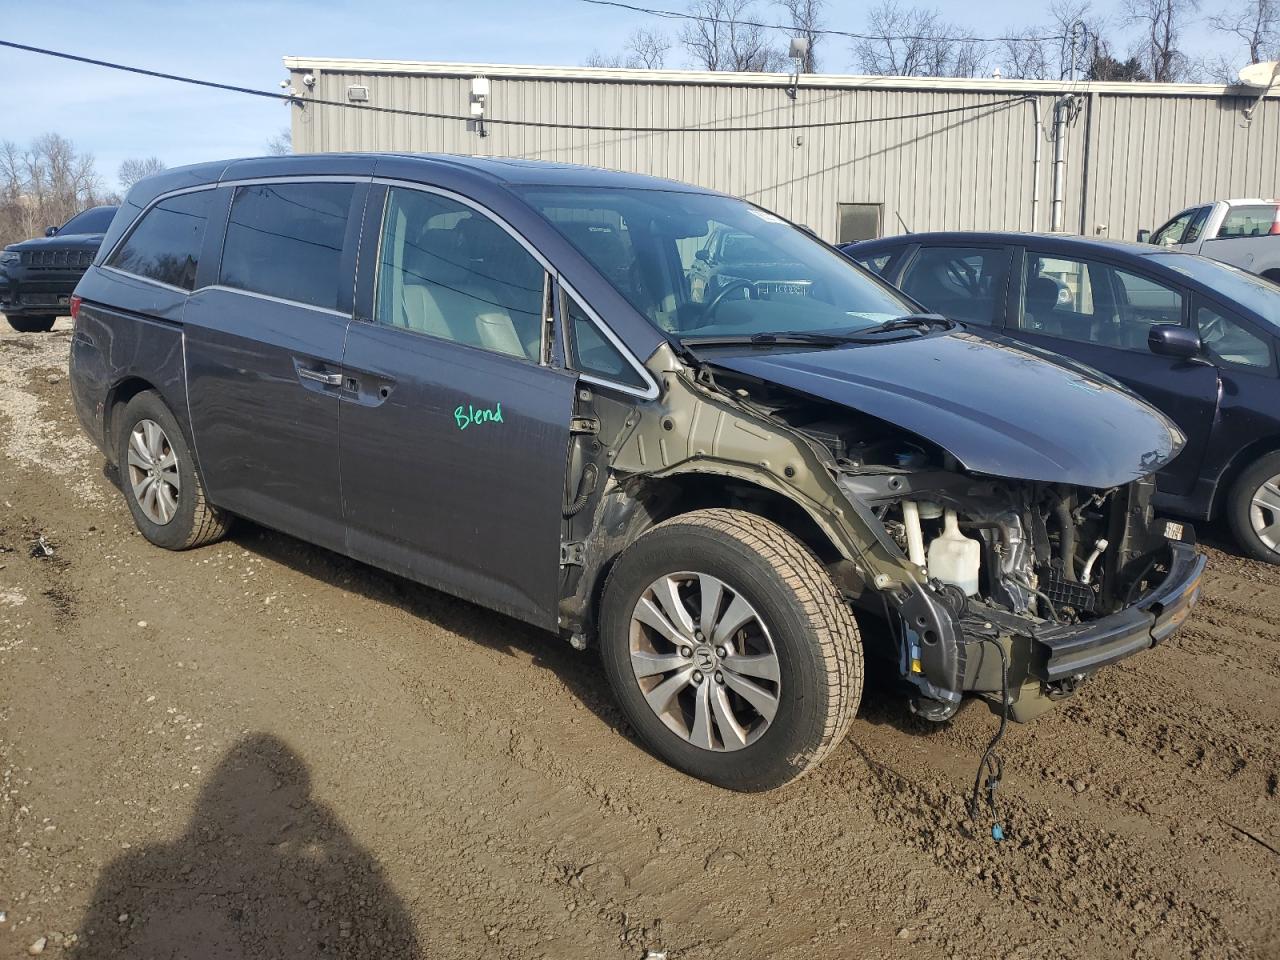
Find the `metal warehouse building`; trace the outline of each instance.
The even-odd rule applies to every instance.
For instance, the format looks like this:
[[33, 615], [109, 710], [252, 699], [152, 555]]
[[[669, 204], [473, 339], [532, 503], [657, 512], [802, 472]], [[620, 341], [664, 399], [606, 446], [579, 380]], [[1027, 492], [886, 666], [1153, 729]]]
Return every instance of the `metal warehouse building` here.
[[[1132, 239], [1139, 227], [1153, 228], [1188, 204], [1219, 197], [1280, 195], [1280, 86], [1255, 105], [1257, 90], [1209, 85], [934, 79], [599, 69], [286, 57], [298, 103], [291, 113], [296, 152], [359, 150], [420, 151], [534, 158], [603, 166], [686, 181], [751, 199], [834, 240], [937, 229], [1051, 229]], [[376, 112], [371, 106], [476, 118], [473, 122]], [[624, 129], [591, 130], [506, 124], [500, 119]], [[308, 102], [338, 100], [353, 109]], [[725, 126], [763, 129], [709, 132]]]

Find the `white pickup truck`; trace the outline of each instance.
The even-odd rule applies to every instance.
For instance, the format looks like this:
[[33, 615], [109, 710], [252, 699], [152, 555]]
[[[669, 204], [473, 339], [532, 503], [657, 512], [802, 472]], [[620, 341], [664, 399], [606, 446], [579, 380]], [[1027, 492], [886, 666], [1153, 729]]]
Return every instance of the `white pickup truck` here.
[[1253, 272], [1280, 285], [1280, 200], [1236, 199], [1208, 202], [1182, 211], [1152, 234], [1146, 230], [1139, 230], [1137, 240], [1197, 254]]

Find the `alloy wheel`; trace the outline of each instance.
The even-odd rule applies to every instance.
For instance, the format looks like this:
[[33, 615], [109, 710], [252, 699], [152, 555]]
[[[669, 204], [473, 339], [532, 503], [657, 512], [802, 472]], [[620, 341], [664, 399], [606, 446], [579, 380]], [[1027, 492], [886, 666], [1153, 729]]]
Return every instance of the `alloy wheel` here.
[[1250, 521], [1253, 529], [1260, 541], [1273, 551], [1280, 550], [1280, 474], [1265, 481], [1254, 493], [1250, 505]]
[[127, 456], [128, 477], [135, 498], [147, 519], [160, 526], [168, 524], [175, 516], [178, 506], [181, 484], [177, 458], [169, 439], [161, 426], [151, 419], [143, 419], [136, 423], [130, 435]]
[[721, 752], [742, 749], [757, 740], [771, 724], [778, 708], [781, 687], [779, 658], [766, 624], [747, 599], [724, 581], [704, 573], [678, 572], [658, 578], [643, 592], [631, 615], [628, 651], [634, 676], [650, 708], [669, 729], [696, 747]]

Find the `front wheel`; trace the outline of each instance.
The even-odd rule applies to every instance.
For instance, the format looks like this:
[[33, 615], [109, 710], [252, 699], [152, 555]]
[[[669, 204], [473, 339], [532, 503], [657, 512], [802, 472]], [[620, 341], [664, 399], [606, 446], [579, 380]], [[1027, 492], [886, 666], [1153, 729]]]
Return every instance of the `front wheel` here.
[[51, 331], [58, 317], [49, 315], [33, 316], [6, 316], [7, 321], [13, 330], [22, 333], [39, 333]]
[[1226, 507], [1230, 527], [1237, 542], [1250, 556], [1269, 563], [1280, 564], [1280, 451], [1263, 456], [1243, 471], [1231, 488]]
[[807, 773], [840, 743], [860, 700], [864, 660], [858, 630], [849, 608], [814, 555], [785, 529], [761, 517], [734, 510], [711, 508], [679, 516], [654, 527], [624, 551], [612, 569], [603, 595], [600, 638], [604, 666], [622, 709], [645, 743], [662, 759], [692, 776], [735, 790], [758, 791], [778, 787]]

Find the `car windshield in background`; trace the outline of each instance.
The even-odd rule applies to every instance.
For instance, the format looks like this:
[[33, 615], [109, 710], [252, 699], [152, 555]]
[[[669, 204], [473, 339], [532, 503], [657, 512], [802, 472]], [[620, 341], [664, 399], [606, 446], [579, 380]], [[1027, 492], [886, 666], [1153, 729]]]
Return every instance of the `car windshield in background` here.
[[682, 339], [749, 337], [761, 333], [847, 334], [914, 312], [914, 306], [868, 276], [838, 252], [781, 219], [743, 201], [716, 195], [642, 189], [531, 187], [521, 192], [611, 283], [624, 298], [659, 328]]
[[1274, 326], [1280, 327], [1280, 287], [1263, 278], [1230, 265], [1200, 257], [1174, 253], [1153, 255], [1151, 259], [1201, 283], [1252, 310]]
[[96, 234], [106, 232], [110, 225], [116, 211], [116, 207], [101, 207], [87, 210], [73, 217], [57, 230], [60, 235]]

